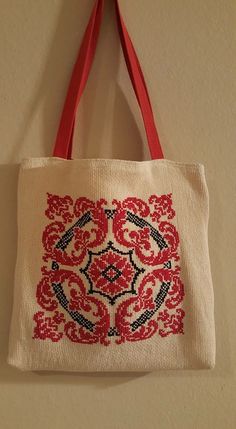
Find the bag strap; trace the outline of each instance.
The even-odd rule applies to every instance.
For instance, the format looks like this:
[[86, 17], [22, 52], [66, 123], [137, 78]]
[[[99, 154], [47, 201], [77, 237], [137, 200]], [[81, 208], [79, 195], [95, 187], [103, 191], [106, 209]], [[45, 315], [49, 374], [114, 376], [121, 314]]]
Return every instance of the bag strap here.
[[[85, 87], [93, 61], [96, 49], [102, 17], [104, 5], [104, 0], [96, 0], [95, 4], [82, 40], [78, 55], [72, 74], [64, 106], [61, 117], [53, 152], [53, 156], [62, 158], [71, 159], [73, 134], [77, 108]], [[164, 157], [156, 128], [150, 100], [141, 67], [134, 48], [123, 19], [121, 15], [118, 0], [114, 0], [118, 27], [121, 43], [127, 67], [136, 97], [140, 107], [144, 123], [150, 152], [152, 159], [158, 159]]]

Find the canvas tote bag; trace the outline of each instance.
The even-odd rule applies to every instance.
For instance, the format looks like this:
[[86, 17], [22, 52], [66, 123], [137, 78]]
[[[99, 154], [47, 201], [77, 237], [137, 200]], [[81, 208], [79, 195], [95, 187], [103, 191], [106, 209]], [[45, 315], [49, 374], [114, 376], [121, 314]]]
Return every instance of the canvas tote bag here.
[[101, 20], [104, 0], [96, 0], [73, 72], [63, 111], [52, 157], [24, 159], [20, 168], [18, 194], [18, 244], [13, 309], [10, 331], [8, 363], [22, 370], [106, 371], [144, 371], [175, 368], [213, 368], [215, 361], [215, 343], [213, 291], [208, 248], [208, 193], [203, 165], [198, 163], [187, 164], [164, 159], [155, 125], [150, 101], [141, 68], [119, 9], [118, 1], [114, 0], [121, 43], [129, 73], [145, 125], [151, 160], [139, 162], [115, 159], [71, 159], [73, 131], [77, 107], [88, 77], [95, 51]]

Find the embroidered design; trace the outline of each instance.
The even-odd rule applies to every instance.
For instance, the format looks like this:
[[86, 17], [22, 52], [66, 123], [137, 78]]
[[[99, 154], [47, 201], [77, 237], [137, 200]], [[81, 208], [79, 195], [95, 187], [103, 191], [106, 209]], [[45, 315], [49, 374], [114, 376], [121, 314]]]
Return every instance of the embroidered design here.
[[42, 277], [37, 287], [36, 298], [40, 309], [32, 316], [35, 323], [33, 338], [58, 342], [65, 336], [73, 342], [88, 344], [100, 343], [107, 346], [113, 342], [119, 344], [129, 341], [137, 341], [149, 338], [156, 333], [162, 338], [172, 334], [183, 334], [183, 320], [185, 315], [182, 305], [184, 294], [184, 287], [180, 277], [179, 256], [178, 252], [179, 238], [175, 225], [171, 222], [176, 215], [172, 205], [172, 194], [158, 196], [152, 194], [146, 202], [136, 197], [129, 197], [121, 201], [114, 198], [110, 204], [103, 198], [94, 202], [85, 197], [74, 200], [68, 195], [63, 197], [47, 194], [47, 207], [44, 213], [50, 222], [43, 231], [42, 240], [44, 251], [43, 258]]
[[89, 259], [85, 269], [81, 268], [80, 272], [85, 274], [88, 280], [90, 287], [87, 293], [97, 293], [107, 298], [112, 306], [115, 303], [116, 299], [126, 293], [136, 294], [135, 283], [140, 273], [145, 271], [144, 268], [139, 269], [136, 265], [132, 258], [133, 251], [123, 252], [115, 248], [110, 240], [107, 248], [97, 253], [93, 253], [92, 251], [88, 250]]

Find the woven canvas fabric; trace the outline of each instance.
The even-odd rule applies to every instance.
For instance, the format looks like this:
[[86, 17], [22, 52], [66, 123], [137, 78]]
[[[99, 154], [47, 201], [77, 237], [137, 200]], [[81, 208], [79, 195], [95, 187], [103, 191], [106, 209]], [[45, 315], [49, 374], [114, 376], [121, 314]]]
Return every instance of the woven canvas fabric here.
[[209, 200], [203, 164], [184, 164], [163, 159], [139, 162], [133, 161], [95, 159], [67, 160], [53, 157], [28, 159], [23, 161], [20, 169], [18, 193], [18, 244], [13, 309], [10, 332], [8, 363], [24, 370], [115, 371], [140, 371], [169, 368], [213, 368], [215, 361], [214, 301], [208, 247]]

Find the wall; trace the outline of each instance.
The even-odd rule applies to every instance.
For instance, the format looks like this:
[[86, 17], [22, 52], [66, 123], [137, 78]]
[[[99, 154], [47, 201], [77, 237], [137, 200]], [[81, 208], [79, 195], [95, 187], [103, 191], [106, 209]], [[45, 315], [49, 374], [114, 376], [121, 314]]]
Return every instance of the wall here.
[[[0, 133], [1, 137], [0, 194], [1, 214], [0, 231], [1, 241], [0, 266], [1, 273], [0, 328], [0, 429], [15, 428], [33, 429], [74, 427], [84, 429], [139, 429], [143, 428], [232, 429], [236, 427], [235, 401], [236, 397], [235, 369], [236, 365], [235, 306], [236, 293], [235, 282], [235, 176], [236, 154], [235, 144], [236, 84], [235, 78], [236, 66], [236, 4], [234, 0], [120, 0], [122, 10], [145, 72], [160, 136], [167, 158], [187, 162], [197, 161], [205, 164], [210, 195], [209, 244], [214, 285], [217, 344], [217, 367], [211, 371], [201, 371], [112, 374], [72, 374], [22, 373], [9, 367], [6, 362], [9, 322], [11, 313], [16, 245], [16, 192], [18, 164], [23, 157], [50, 155], [71, 70], [86, 21], [92, 5], [92, 0], [0, 0]], [[146, 158], [145, 138], [139, 113], [121, 55], [113, 17], [112, 2], [108, 2], [96, 60], [85, 96], [81, 104], [77, 120], [74, 156], [138, 159]], [[29, 198], [35, 199], [29, 190]]]

